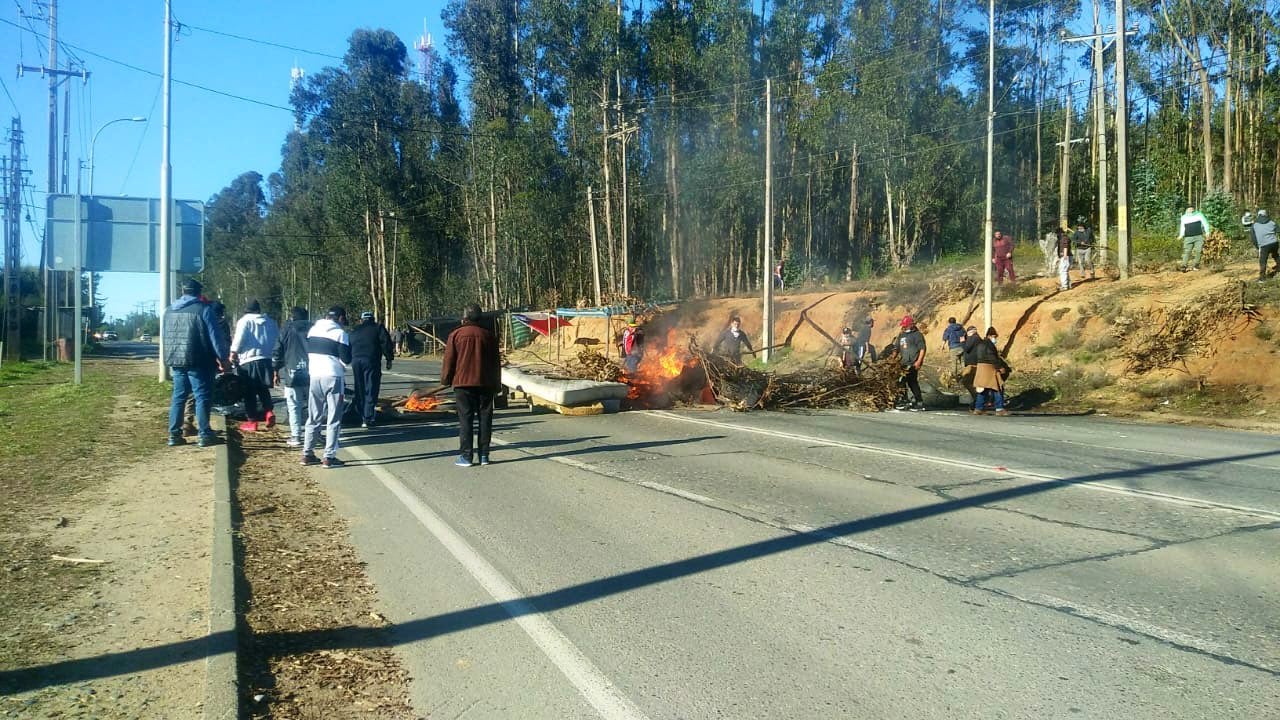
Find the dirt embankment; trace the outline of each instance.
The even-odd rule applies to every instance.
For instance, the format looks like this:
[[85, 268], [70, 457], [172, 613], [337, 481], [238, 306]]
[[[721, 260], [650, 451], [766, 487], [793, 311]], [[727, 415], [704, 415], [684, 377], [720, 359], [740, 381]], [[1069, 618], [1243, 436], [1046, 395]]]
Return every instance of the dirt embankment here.
[[[1071, 290], [1059, 291], [1056, 278], [1036, 277], [996, 288], [992, 323], [1001, 334], [999, 346], [1015, 370], [1010, 393], [1025, 393], [1024, 403], [1042, 409], [1070, 411], [1091, 408], [1113, 412], [1263, 419], [1280, 409], [1272, 399], [1280, 396], [1280, 375], [1272, 370], [1280, 344], [1280, 278], [1255, 285], [1255, 266], [1238, 264], [1219, 272], [1152, 272], [1122, 282], [1100, 273], [1096, 280], [1077, 280]], [[782, 343], [780, 368], [835, 363], [834, 341], [843, 326], [856, 326], [868, 317], [874, 319], [873, 344], [880, 348], [894, 341], [901, 317], [911, 313], [930, 342], [925, 376], [947, 386], [948, 361], [940, 336], [951, 316], [966, 324], [982, 325], [982, 310], [977, 267], [969, 271], [949, 271], [928, 279], [877, 280], [874, 288], [778, 295], [775, 301], [774, 342]], [[738, 315], [757, 346], [763, 312], [758, 297], [690, 301], [666, 308], [645, 325], [649, 344], [660, 348], [669, 338], [684, 343], [690, 335], [710, 344], [733, 315]], [[584, 339], [615, 339], [629, 317], [614, 317], [607, 328], [605, 319], [579, 317], [555, 339], [539, 338], [523, 356], [562, 363], [579, 350]]]

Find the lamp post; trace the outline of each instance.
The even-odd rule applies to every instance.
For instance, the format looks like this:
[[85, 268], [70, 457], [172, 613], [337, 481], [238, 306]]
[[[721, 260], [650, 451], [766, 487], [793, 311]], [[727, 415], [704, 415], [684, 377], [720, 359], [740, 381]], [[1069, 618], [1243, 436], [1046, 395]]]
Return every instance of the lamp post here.
[[[84, 257], [83, 214], [80, 175], [77, 171], [77, 183], [75, 199], [75, 243], [74, 330], [74, 384], [78, 385], [82, 384], [82, 353], [84, 334], [82, 283]], [[93, 154], [95, 145], [99, 135], [106, 127], [119, 122], [140, 122], [146, 119], [139, 117], [113, 119], [96, 130], [91, 142], [89, 159], [90, 195], [92, 195], [93, 179]]]
[[94, 149], [99, 135], [108, 127], [114, 124], [122, 122], [146, 122], [147, 118], [138, 116], [115, 119], [106, 123], [100, 127], [93, 136], [90, 146], [88, 166], [89, 180], [89, 193], [92, 197], [94, 193]]

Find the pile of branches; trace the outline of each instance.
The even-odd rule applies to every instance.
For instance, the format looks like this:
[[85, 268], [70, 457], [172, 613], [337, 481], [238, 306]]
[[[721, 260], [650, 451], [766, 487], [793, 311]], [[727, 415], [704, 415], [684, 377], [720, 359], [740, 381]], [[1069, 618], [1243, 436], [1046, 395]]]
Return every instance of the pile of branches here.
[[733, 410], [817, 408], [837, 407], [877, 411], [892, 407], [899, 392], [898, 382], [901, 372], [896, 357], [883, 358], [878, 362], [864, 368], [860, 374], [851, 369], [837, 368], [819, 368], [780, 374], [756, 370], [737, 364], [726, 358], [704, 352], [695, 341], [690, 341], [690, 351], [705, 370], [709, 385], [717, 400]]
[[621, 382], [624, 375], [624, 369], [615, 362], [588, 348], [583, 348], [563, 369], [573, 378], [605, 382]]
[[1141, 310], [1116, 319], [1116, 332], [1129, 339], [1123, 350], [1129, 372], [1142, 373], [1171, 366], [1188, 358], [1209, 352], [1221, 326], [1232, 321], [1247, 321], [1260, 319], [1256, 309], [1244, 303], [1241, 287], [1233, 283], [1224, 284], [1189, 301], [1160, 310]]

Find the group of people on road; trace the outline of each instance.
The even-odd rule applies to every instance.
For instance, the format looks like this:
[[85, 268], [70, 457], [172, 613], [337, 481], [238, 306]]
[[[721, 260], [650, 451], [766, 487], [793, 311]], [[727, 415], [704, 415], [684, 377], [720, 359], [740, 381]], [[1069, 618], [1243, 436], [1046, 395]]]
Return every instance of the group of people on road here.
[[[168, 445], [186, 444], [182, 433], [183, 409], [191, 398], [201, 448], [218, 441], [210, 425], [211, 393], [216, 377], [235, 373], [243, 391], [246, 419], [239, 427], [244, 433], [275, 425], [271, 388], [281, 386], [287, 407], [289, 430], [287, 446], [301, 449], [301, 465], [342, 466], [338, 453], [347, 396], [346, 375], [349, 368], [354, 378], [352, 406], [360, 415], [362, 429], [375, 426], [383, 370], [392, 369], [398, 341], [368, 310], [360, 314], [360, 323], [348, 330], [346, 310], [336, 304], [313, 324], [306, 309], [294, 306], [283, 328], [263, 312], [259, 300], [250, 301], [232, 334], [216, 311], [216, 304], [203, 297], [200, 282], [190, 278], [182, 284], [182, 296], [169, 307], [163, 320], [164, 361], [173, 374]], [[453, 386], [459, 418], [459, 466], [489, 465], [494, 397], [501, 387], [498, 342], [493, 332], [480, 326], [481, 309], [473, 303], [464, 310], [462, 324], [447, 339], [441, 376], [442, 386]], [[323, 448], [315, 452], [323, 435]]]

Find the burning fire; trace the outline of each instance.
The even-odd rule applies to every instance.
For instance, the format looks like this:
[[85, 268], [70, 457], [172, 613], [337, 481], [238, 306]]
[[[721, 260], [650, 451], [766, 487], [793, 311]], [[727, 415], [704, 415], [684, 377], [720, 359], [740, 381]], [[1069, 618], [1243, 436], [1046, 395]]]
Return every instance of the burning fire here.
[[[655, 347], [656, 343], [647, 347], [636, 373], [623, 378], [631, 386], [627, 397], [633, 406], [644, 407], [664, 407], [670, 405], [671, 395], [684, 395], [699, 388], [690, 387], [692, 383], [701, 385], [700, 401], [707, 402], [709, 393], [697, 359], [678, 341], [676, 329], [672, 328], [668, 332], [663, 345]], [[690, 371], [696, 370], [696, 378]]]
[[441, 400], [434, 396], [424, 396], [420, 397], [410, 396], [404, 406], [404, 409], [413, 412], [428, 412], [436, 409], [441, 405]]

